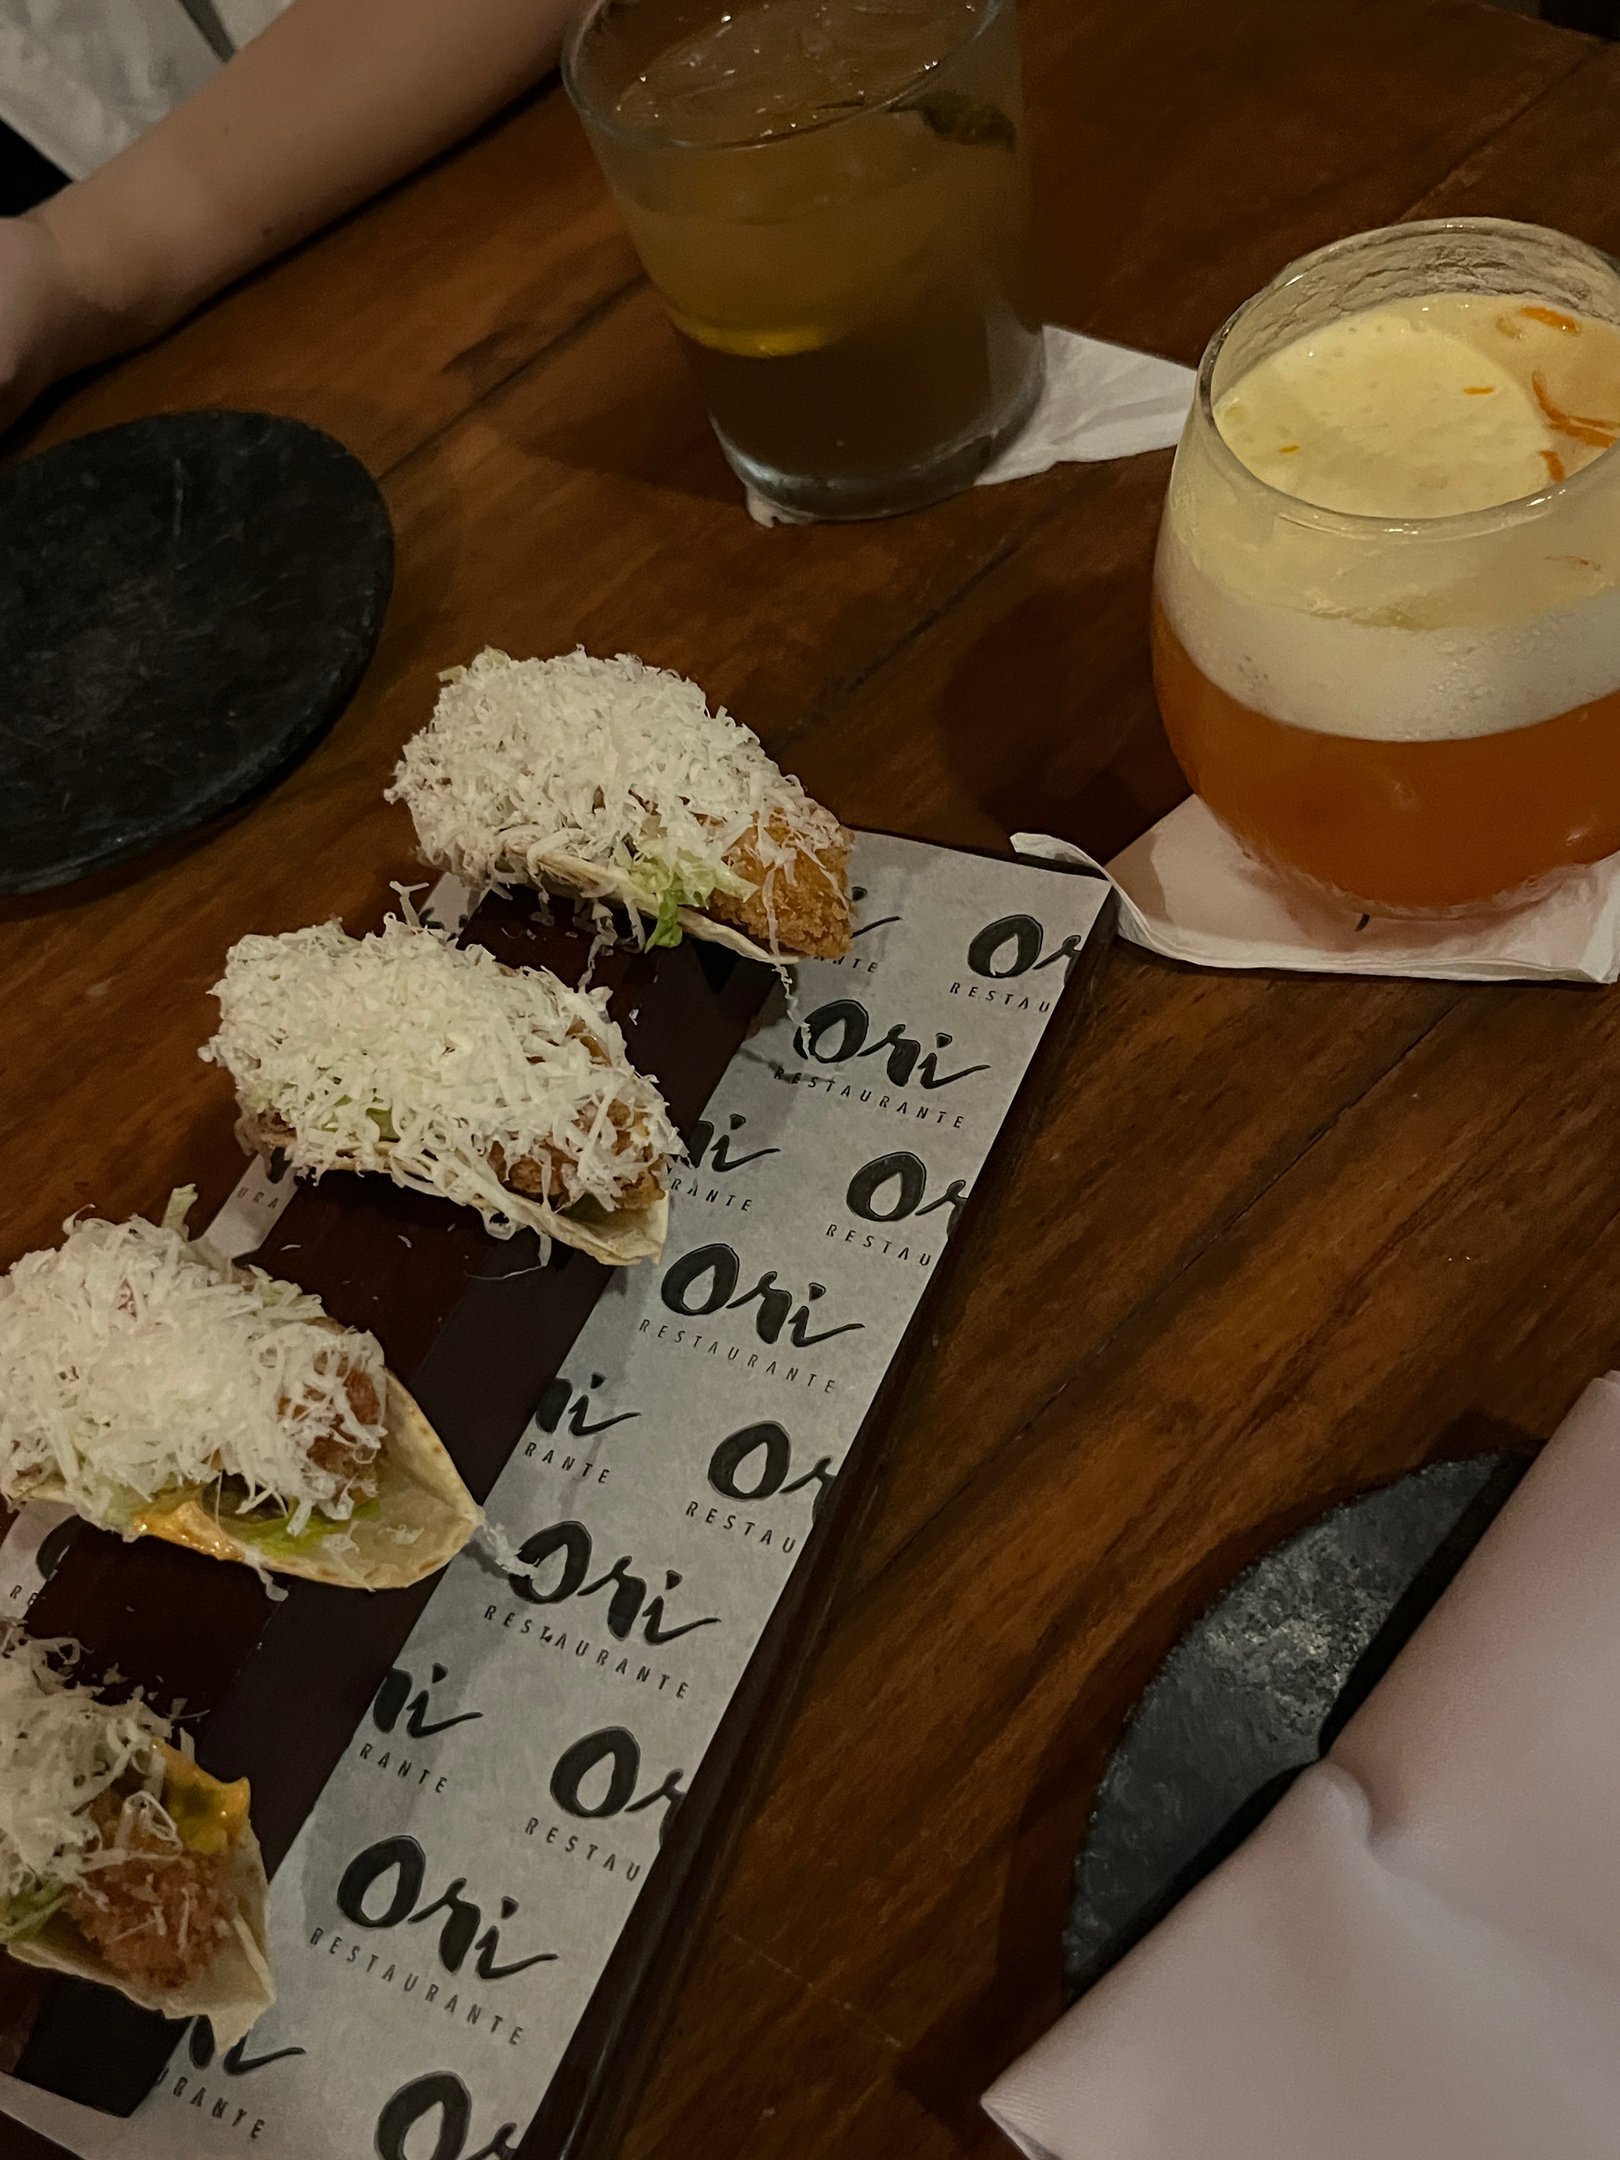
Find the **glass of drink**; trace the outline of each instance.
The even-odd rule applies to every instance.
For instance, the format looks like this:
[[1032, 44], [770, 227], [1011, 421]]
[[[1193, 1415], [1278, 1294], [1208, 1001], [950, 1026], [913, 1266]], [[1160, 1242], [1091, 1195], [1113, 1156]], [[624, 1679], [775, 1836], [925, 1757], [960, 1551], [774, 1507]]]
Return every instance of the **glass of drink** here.
[[1445, 915], [1532, 897], [1565, 870], [1620, 850], [1620, 436], [1620, 273], [1604, 256], [1558, 233], [1495, 219], [1411, 223], [1360, 235], [1301, 259], [1236, 313], [1209, 345], [1172, 477], [1155, 570], [1154, 675], [1168, 735], [1192, 787], [1250, 853], [1292, 878], [1376, 914]]
[[751, 490], [788, 516], [871, 517], [922, 505], [968, 484], [1029, 416], [1042, 384], [1042, 346], [1030, 247], [1028, 174], [1013, 0], [599, 0], [579, 18], [565, 53], [565, 78], [643, 261], [685, 349], [729, 462]]

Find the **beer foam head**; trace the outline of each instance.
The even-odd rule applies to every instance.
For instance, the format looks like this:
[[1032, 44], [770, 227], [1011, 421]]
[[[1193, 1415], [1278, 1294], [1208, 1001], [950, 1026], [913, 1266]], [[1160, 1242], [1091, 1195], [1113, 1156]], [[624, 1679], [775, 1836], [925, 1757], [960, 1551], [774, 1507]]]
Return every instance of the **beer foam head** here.
[[1214, 419], [1225, 444], [1266, 487], [1325, 510], [1402, 523], [1443, 520], [1521, 500], [1612, 454], [1616, 486], [1589, 487], [1486, 535], [1347, 533], [1232, 483], [1208, 456], [1180, 460], [1161, 546], [1157, 591], [1171, 625], [1204, 675], [1246, 706], [1301, 728], [1383, 740], [1455, 740], [1524, 726], [1596, 700], [1620, 687], [1620, 450], [1620, 328], [1527, 299], [1454, 292], [1400, 301], [1339, 319], [1268, 355], [1217, 398]]
[[1536, 493], [1594, 460], [1620, 436], [1620, 329], [1534, 301], [1475, 293], [1445, 293], [1401, 300], [1339, 318], [1269, 355], [1220, 398], [1216, 426], [1243, 463], [1267, 484], [1322, 508], [1399, 520], [1449, 516], [1485, 509]]

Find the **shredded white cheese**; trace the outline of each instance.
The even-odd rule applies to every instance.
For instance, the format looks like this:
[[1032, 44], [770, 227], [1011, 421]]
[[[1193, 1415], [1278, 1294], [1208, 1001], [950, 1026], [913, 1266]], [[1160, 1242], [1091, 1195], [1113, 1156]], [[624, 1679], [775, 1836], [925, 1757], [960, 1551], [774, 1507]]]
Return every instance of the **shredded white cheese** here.
[[[0, 1281], [0, 1495], [19, 1503], [44, 1481], [59, 1480], [69, 1503], [88, 1520], [122, 1530], [146, 1502], [228, 1476], [245, 1485], [244, 1505], [271, 1498], [292, 1512], [291, 1530], [302, 1530], [313, 1510], [341, 1518], [353, 1512], [345, 1474], [313, 1463], [307, 1450], [312, 1436], [333, 1433], [362, 1459], [374, 1455], [382, 1436], [383, 1357], [373, 1335], [332, 1329], [317, 1299], [252, 1269], [222, 1274], [176, 1231], [138, 1219], [119, 1224], [88, 1218], [68, 1223], [62, 1246], [26, 1255]], [[380, 1415], [374, 1423], [359, 1418], [346, 1390], [350, 1371], [369, 1378]]]
[[95, 1863], [100, 1834], [88, 1811], [91, 1803], [131, 1771], [150, 1788], [143, 1805], [157, 1822], [174, 1826], [157, 1797], [162, 1785], [162, 1761], [154, 1742], [168, 1735], [168, 1726], [138, 1699], [116, 1707], [101, 1703], [89, 1689], [73, 1686], [55, 1667], [72, 1656], [71, 1645], [36, 1643], [10, 1627], [0, 1634], [0, 1935], [42, 1920], [61, 1891], [82, 1881]]
[[486, 1516], [471, 1540], [469, 1548], [477, 1558], [488, 1561], [495, 1572], [505, 1575], [520, 1575], [527, 1579], [529, 1571], [516, 1545], [501, 1527]]
[[547, 881], [562, 862], [586, 865], [659, 919], [655, 940], [672, 938], [677, 907], [702, 908], [716, 890], [741, 898], [756, 888], [725, 861], [737, 842], [749, 835], [764, 877], [764, 906], [770, 916], [773, 873], [840, 845], [838, 821], [774, 764], [755, 736], [687, 679], [626, 655], [604, 660], [584, 653], [520, 661], [488, 648], [464, 668], [448, 670], [431, 724], [407, 744], [387, 798], [409, 806], [424, 855], [476, 885]]
[[541, 1213], [508, 1191], [492, 1162], [496, 1149], [507, 1172], [526, 1160], [548, 1164], [559, 1181], [557, 1208], [591, 1201], [611, 1213], [649, 1172], [657, 1176], [680, 1145], [656, 1087], [629, 1065], [622, 1035], [607, 1013], [607, 992], [575, 992], [547, 972], [506, 969], [481, 947], [459, 948], [435, 929], [395, 918], [375, 935], [353, 940], [335, 922], [278, 936], [248, 936], [233, 948], [217, 990], [222, 1025], [202, 1054], [228, 1068], [259, 1144], [282, 1144], [294, 1167], [317, 1175], [335, 1169], [384, 1172], [403, 1185], [474, 1207], [498, 1236]]

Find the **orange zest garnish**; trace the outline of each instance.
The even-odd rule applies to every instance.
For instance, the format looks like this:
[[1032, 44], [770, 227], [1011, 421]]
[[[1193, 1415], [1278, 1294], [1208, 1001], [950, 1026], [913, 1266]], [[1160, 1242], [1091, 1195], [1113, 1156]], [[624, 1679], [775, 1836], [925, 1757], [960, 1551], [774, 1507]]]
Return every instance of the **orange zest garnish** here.
[[1295, 454], [1299, 452], [1301, 446], [1296, 443], [1291, 443], [1280, 446], [1280, 454]]
[[1464, 386], [1464, 394], [1474, 396], [1494, 394], [1496, 386], [1492, 385], [1484, 385], [1482, 386]]
[[1552, 399], [1546, 387], [1544, 376], [1538, 371], [1532, 374], [1532, 387], [1540, 408], [1554, 430], [1588, 446], [1602, 449], [1612, 447], [1620, 433], [1620, 422], [1572, 415], [1565, 412]]
[[1572, 335], [1580, 335], [1581, 325], [1577, 319], [1563, 312], [1544, 305], [1530, 304], [1519, 308], [1518, 313], [1524, 317]]
[[1518, 339], [1524, 335], [1522, 326], [1511, 316], [1504, 314], [1495, 318], [1495, 326], [1499, 333], [1509, 338]]
[[1542, 449], [1539, 454], [1546, 464], [1551, 480], [1555, 483], [1562, 483], [1568, 476], [1562, 459], [1557, 452], [1549, 449]]

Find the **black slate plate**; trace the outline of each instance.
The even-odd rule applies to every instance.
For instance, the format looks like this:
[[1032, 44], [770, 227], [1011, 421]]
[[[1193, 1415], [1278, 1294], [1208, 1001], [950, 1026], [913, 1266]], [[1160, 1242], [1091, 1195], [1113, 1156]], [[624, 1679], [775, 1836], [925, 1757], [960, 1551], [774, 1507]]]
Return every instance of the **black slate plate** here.
[[373, 653], [392, 581], [393, 541], [388, 511], [367, 471], [331, 437], [294, 421], [250, 412], [204, 411], [149, 418], [75, 440], [0, 473], [0, 894], [41, 891], [117, 863], [220, 814], [288, 767], [342, 710]]
[[1255, 1828], [1300, 1770], [1318, 1758], [1382, 1675], [1465, 1560], [1525, 1472], [1528, 1456], [1493, 1454], [1430, 1466], [1336, 1508], [1263, 1555], [1183, 1636], [1148, 1687], [1105, 1773], [1075, 1870], [1074, 1899], [1063, 1941], [1064, 1979], [1071, 1998], [1093, 1984], [1190, 1889]]

